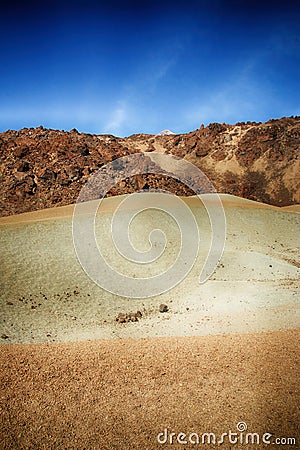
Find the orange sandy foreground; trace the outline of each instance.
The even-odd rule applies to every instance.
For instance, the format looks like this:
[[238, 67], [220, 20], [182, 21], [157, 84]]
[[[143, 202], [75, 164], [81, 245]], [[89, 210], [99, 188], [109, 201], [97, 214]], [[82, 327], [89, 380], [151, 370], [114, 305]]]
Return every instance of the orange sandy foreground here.
[[[1, 449], [125, 449], [188, 448], [271, 448], [273, 443], [275, 448], [299, 448], [299, 395], [299, 353], [298, 348], [299, 330], [287, 330], [254, 334], [206, 336], [198, 337], [108, 340], [73, 343], [2, 346], [1, 352], [2, 368], [1, 372], [2, 400]], [[220, 446], [220, 439], [225, 442]], [[206, 445], [201, 444], [203, 438]]]

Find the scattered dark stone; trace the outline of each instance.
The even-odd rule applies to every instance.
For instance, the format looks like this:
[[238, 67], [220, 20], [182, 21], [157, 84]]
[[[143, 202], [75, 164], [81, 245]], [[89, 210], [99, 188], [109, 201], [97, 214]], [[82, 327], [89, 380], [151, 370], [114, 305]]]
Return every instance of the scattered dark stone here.
[[138, 319], [142, 317], [142, 313], [139, 311], [135, 312], [137, 313], [130, 312], [129, 314], [127, 313], [119, 313], [116, 318], [116, 321], [119, 323], [125, 323], [134, 322], [138, 322]]
[[167, 305], [165, 304], [161, 304], [159, 308], [159, 311], [162, 313], [168, 312], [169, 309]]
[[9, 337], [9, 336], [3, 333], [1, 336], [2, 339], [8, 339]]
[[116, 316], [116, 321], [122, 323], [124, 323], [127, 315], [125, 314], [127, 313], [119, 313], [117, 317]]
[[138, 320], [137, 316], [136, 318], [136, 313], [130, 313], [128, 319], [132, 322], [137, 322]]

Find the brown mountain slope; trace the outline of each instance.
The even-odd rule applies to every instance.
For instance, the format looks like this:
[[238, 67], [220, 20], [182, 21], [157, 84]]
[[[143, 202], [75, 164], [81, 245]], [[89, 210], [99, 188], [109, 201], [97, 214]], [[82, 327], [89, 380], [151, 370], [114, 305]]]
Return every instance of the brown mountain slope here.
[[[127, 138], [119, 138], [109, 135], [92, 135], [78, 132], [74, 129], [69, 132], [39, 128], [25, 128], [19, 131], [10, 130], [0, 134], [0, 178], [1, 182], [0, 205], [0, 215], [3, 216], [60, 205], [74, 203], [82, 187], [92, 173], [107, 163], [122, 156], [138, 152], [161, 152], [176, 155], [193, 163], [201, 169], [211, 180], [218, 192], [228, 193], [279, 206], [283, 206], [300, 203], [299, 157], [300, 143], [300, 116], [269, 121], [263, 124], [251, 122], [231, 125], [213, 123], [187, 134], [159, 136], [140, 134], [133, 135]], [[111, 190], [109, 196], [141, 189], [156, 188], [166, 189], [181, 195], [189, 195], [194, 194], [187, 187], [166, 176], [158, 175], [139, 175], [121, 183]], [[203, 192], [207, 190], [207, 186], [203, 186]]]

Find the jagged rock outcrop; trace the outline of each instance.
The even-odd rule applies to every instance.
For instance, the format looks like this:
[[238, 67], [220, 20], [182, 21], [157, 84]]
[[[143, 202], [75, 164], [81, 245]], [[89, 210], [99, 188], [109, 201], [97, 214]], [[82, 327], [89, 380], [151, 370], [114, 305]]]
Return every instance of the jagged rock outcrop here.
[[[300, 143], [300, 117], [290, 117], [261, 123], [249, 122], [232, 125], [213, 123], [187, 134], [177, 135], [158, 135], [136, 134], [126, 138], [120, 138], [110, 135], [94, 135], [79, 133], [75, 128], [69, 132], [46, 129], [42, 127], [14, 131], [10, 130], [0, 134], [0, 178], [1, 182], [0, 205], [0, 215], [3, 216], [61, 205], [71, 204], [75, 202], [82, 187], [92, 174], [106, 164], [123, 156], [139, 152], [162, 152], [184, 158], [199, 167], [211, 180], [218, 192], [232, 194], [279, 206], [300, 203], [299, 157]], [[135, 191], [139, 189], [165, 189], [180, 195], [192, 195], [193, 191], [166, 175], [138, 175], [118, 183], [108, 194], [109, 196]]]

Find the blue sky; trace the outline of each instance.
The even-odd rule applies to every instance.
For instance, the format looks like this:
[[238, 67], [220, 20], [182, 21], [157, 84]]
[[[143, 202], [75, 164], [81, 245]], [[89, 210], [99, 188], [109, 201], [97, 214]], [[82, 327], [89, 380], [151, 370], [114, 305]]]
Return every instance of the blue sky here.
[[298, 1], [257, 1], [220, 0], [164, 1], [119, 1], [47, 1], [1, 2], [0, 17], [0, 131], [40, 126], [68, 130], [75, 127], [80, 131], [99, 134], [108, 133], [123, 136], [141, 132], [156, 133], [166, 128], [178, 133], [185, 133], [211, 122], [263, 121], [284, 116], [300, 115], [300, 6]]

